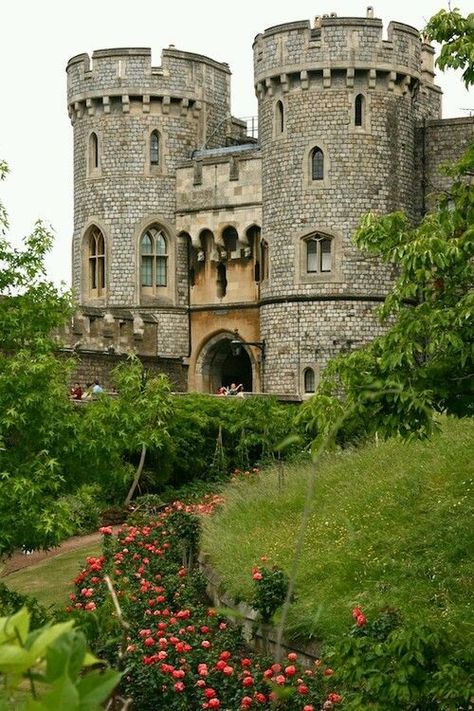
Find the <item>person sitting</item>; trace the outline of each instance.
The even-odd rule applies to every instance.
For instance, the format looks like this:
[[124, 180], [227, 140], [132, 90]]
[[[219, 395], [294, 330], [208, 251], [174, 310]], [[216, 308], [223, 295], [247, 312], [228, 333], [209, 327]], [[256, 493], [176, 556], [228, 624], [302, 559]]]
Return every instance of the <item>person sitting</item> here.
[[226, 396], [227, 394], [227, 388], [223, 386], [222, 386], [217, 389], [216, 394], [219, 396]]
[[77, 400], [81, 400], [83, 392], [81, 387], [79, 383], [76, 382], [72, 388], [71, 389], [70, 393], [71, 399]]
[[243, 385], [241, 384], [237, 385], [233, 382], [230, 387], [227, 390], [227, 394], [233, 396], [239, 394], [242, 390], [243, 392]]
[[94, 384], [92, 388], [92, 395], [95, 396], [102, 394], [104, 391], [101, 385], [100, 384], [98, 379], [94, 379]]

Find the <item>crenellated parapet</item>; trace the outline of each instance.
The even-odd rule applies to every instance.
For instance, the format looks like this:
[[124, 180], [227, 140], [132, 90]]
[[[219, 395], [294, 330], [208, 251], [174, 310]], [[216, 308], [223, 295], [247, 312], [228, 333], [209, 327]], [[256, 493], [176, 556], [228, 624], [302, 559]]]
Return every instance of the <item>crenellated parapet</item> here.
[[152, 66], [150, 48], [128, 48], [95, 50], [90, 58], [88, 54], [81, 54], [70, 59], [67, 66], [68, 86], [67, 94], [69, 114], [72, 121], [85, 115], [93, 116], [97, 113], [107, 114], [117, 110], [129, 114], [131, 102], [140, 102], [143, 113], [150, 113], [150, 102], [160, 102], [164, 114], [177, 107], [184, 116], [190, 110], [197, 117], [204, 104], [230, 106], [230, 71], [228, 65], [198, 54], [180, 51], [173, 47], [162, 50], [162, 63], [160, 67]]
[[373, 18], [371, 8], [368, 8], [368, 16], [364, 18], [338, 17], [334, 14], [316, 17], [312, 25], [309, 21], [292, 22], [272, 27], [255, 37], [253, 48], [255, 86], [258, 97], [271, 96], [274, 92], [283, 93], [295, 88], [308, 89], [312, 81], [322, 88], [331, 88], [333, 78], [345, 76], [347, 88], [353, 88], [355, 76], [364, 78], [367, 89], [374, 89], [381, 80], [389, 91], [399, 87], [403, 92], [420, 81], [433, 84], [433, 48], [423, 40], [416, 29], [403, 23], [391, 22], [388, 27], [387, 39], [383, 39], [383, 25], [380, 19]]

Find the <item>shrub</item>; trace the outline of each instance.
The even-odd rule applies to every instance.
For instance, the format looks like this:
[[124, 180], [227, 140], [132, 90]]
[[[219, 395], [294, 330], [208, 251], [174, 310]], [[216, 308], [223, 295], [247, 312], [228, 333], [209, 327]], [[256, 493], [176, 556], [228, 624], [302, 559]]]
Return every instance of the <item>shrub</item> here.
[[70, 535], [77, 534], [85, 534], [97, 530], [100, 521], [101, 514], [104, 504], [101, 500], [103, 496], [100, 484], [84, 484], [77, 489], [74, 493], [61, 497], [61, 501], [66, 508], [69, 515]]
[[31, 617], [31, 623], [33, 627], [38, 627], [43, 625], [51, 619], [51, 615], [47, 609], [37, 601], [34, 597], [17, 592], [9, 589], [5, 584], [0, 582], [0, 617], [6, 617], [13, 614], [22, 607], [27, 607]]
[[369, 708], [375, 711], [458, 711], [470, 709], [474, 692], [474, 684], [472, 673], [474, 662], [473, 648], [441, 625], [436, 630], [421, 623], [408, 626], [404, 624], [398, 612], [390, 609], [383, 610], [372, 620], [367, 620], [360, 609], [356, 608], [353, 613], [355, 624], [350, 634], [336, 646], [331, 656], [336, 668], [335, 679], [344, 690], [344, 709], [351, 710]]

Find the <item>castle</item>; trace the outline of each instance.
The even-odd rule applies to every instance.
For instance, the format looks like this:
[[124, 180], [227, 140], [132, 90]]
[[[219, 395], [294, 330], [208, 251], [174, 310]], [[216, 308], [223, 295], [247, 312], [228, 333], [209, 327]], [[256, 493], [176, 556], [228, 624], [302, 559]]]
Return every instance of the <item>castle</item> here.
[[315, 391], [321, 369], [335, 354], [365, 345], [382, 331], [375, 312], [393, 283], [393, 268], [361, 253], [350, 241], [363, 213], [403, 210], [416, 222], [428, 208], [429, 194], [444, 187], [439, 164], [457, 159], [474, 137], [474, 118], [441, 119], [441, 92], [434, 82], [434, 51], [414, 27], [391, 21], [384, 40], [382, 23], [369, 7], [365, 18], [338, 17], [334, 14], [272, 27], [257, 35], [253, 43], [255, 88], [258, 99], [258, 138], [248, 135], [247, 124], [230, 114], [230, 71], [227, 64], [172, 47], [163, 50], [161, 67], [152, 65], [149, 48], [106, 49], [72, 57], [67, 66], [69, 112], [74, 132], [74, 198], [73, 285], [79, 306], [70, 331], [71, 346], [80, 356], [82, 375], [99, 374], [106, 384], [110, 367], [132, 350], [150, 367], [170, 374], [175, 390], [213, 392], [223, 384], [242, 383], [246, 391], [271, 393], [299, 400]]

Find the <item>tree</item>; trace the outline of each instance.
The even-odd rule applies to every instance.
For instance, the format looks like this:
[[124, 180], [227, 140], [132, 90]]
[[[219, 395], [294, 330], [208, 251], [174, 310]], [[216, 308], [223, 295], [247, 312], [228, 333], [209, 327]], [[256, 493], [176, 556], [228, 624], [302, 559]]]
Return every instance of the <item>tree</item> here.
[[[416, 226], [411, 225], [405, 214], [397, 212], [384, 216], [369, 214], [363, 218], [353, 240], [359, 248], [397, 266], [398, 277], [381, 310], [381, 318], [388, 328], [385, 334], [363, 349], [336, 359], [326, 369], [318, 393], [303, 410], [302, 417], [309, 429], [323, 433], [329, 431], [338, 418], [345, 417], [345, 428], [357, 432], [357, 423], [362, 423], [365, 434], [375, 431], [388, 435], [428, 434], [433, 426], [433, 412], [444, 411], [458, 415], [474, 415], [474, 183], [474, 144], [458, 163], [444, 170], [452, 180], [451, 189], [438, 197], [435, 209]], [[444, 42], [438, 62], [441, 67], [463, 67], [465, 84], [474, 83], [474, 14], [464, 20], [455, 9], [452, 13], [440, 12], [430, 20], [427, 30], [431, 38]]]
[[166, 449], [170, 441], [168, 426], [173, 410], [171, 387], [168, 378], [162, 374], [152, 377], [148, 376], [138, 358], [132, 355], [128, 361], [119, 365], [112, 373], [117, 386], [117, 397], [103, 396], [89, 404], [82, 417], [81, 430], [80, 466], [87, 467], [87, 461], [94, 460], [96, 469], [102, 472], [104, 477], [110, 476], [111, 471], [117, 489], [122, 482], [116, 481], [121, 472], [124, 476], [126, 486], [130, 483], [131, 459], [139, 452], [140, 457], [133, 481], [124, 503], [128, 505], [140, 480], [144, 465], [147, 449], [157, 454]]
[[[40, 221], [36, 223], [33, 233], [24, 239], [24, 249], [13, 248], [7, 239], [8, 219], [5, 208], [0, 204], [0, 412], [0, 555], [8, 553], [23, 544], [30, 548], [51, 546], [58, 542], [67, 529], [67, 511], [56, 501], [65, 481], [60, 464], [62, 453], [69, 448], [72, 440], [71, 404], [67, 392], [70, 363], [56, 359], [53, 332], [64, 324], [71, 314], [71, 298], [70, 293], [57, 289], [45, 276], [44, 258], [52, 246], [53, 236]], [[6, 163], [0, 163], [0, 178], [4, 179], [8, 171]]]
[[451, 11], [442, 10], [432, 17], [425, 28], [425, 32], [430, 39], [441, 43], [441, 50], [436, 64], [443, 70], [447, 68], [463, 69], [463, 78], [466, 88], [474, 83], [474, 57], [473, 53], [474, 41], [474, 13], [470, 13], [465, 19], [460, 13], [456, 7]]

